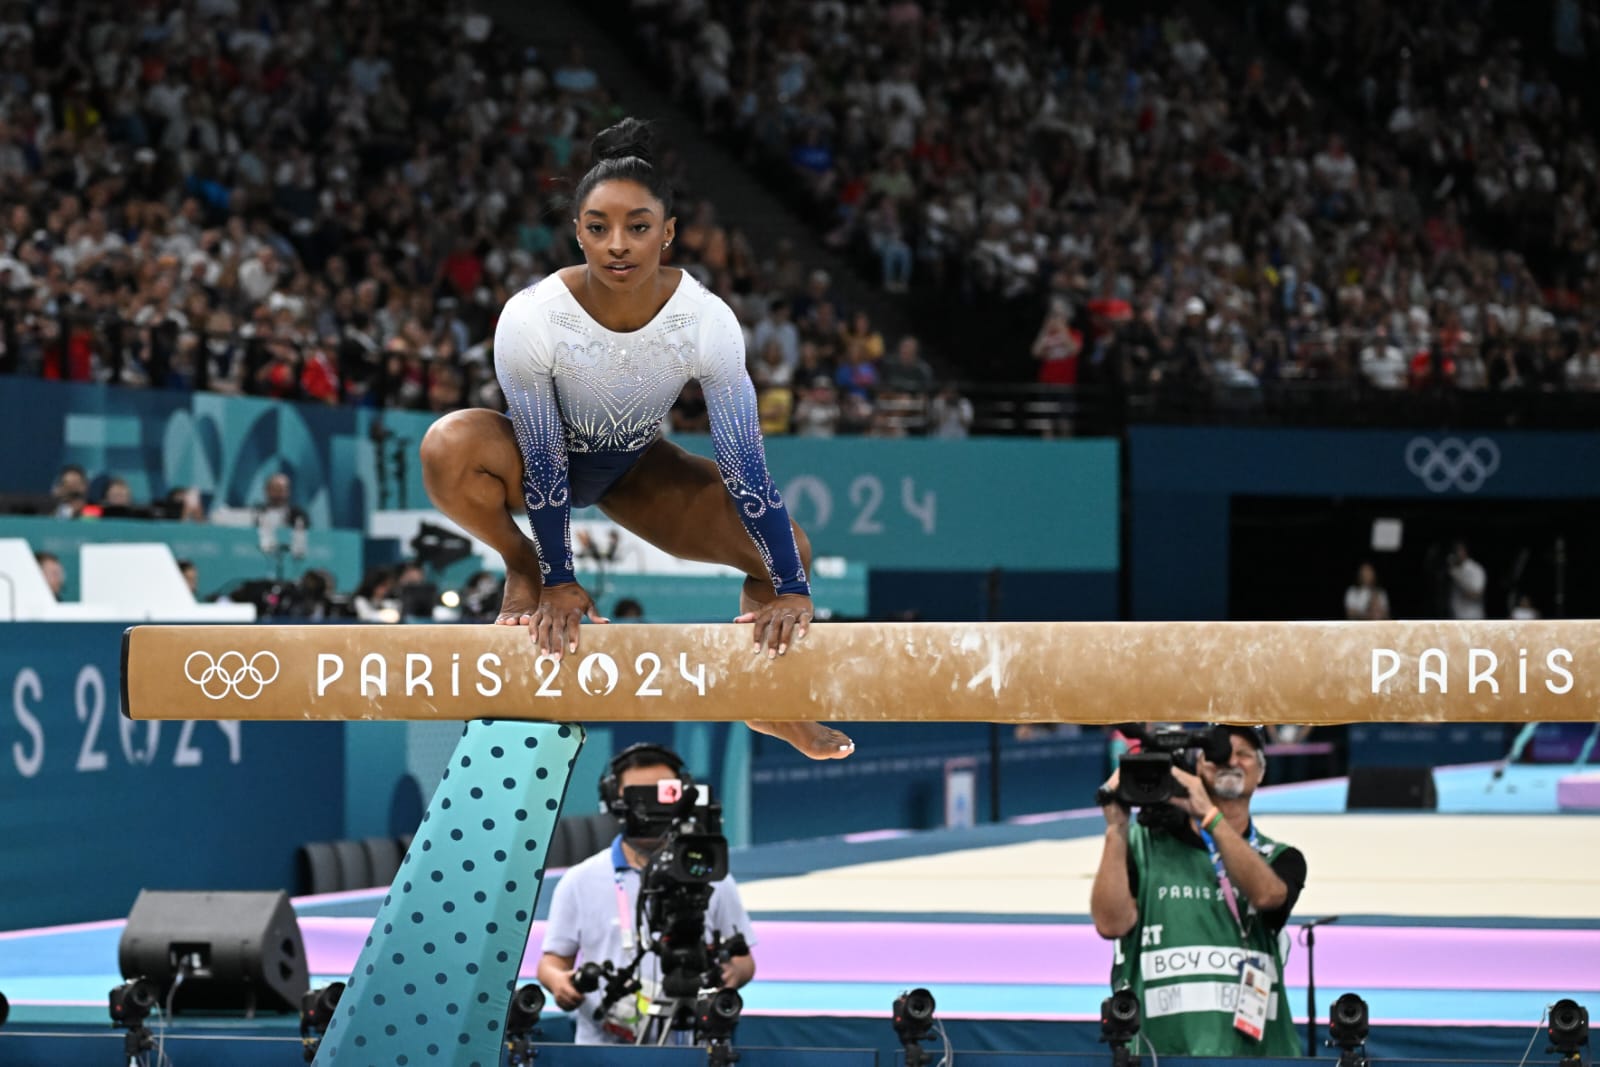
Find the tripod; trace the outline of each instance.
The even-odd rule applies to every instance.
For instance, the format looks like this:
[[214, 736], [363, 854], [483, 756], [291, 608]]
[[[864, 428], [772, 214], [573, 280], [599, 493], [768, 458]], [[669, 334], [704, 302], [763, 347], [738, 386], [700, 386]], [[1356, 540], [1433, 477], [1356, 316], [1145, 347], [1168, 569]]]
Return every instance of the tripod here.
[[1128, 1047], [1128, 1042], [1118, 1042], [1111, 1045], [1112, 1058], [1112, 1067], [1140, 1067], [1139, 1057]]
[[1357, 1048], [1348, 1048], [1341, 1051], [1337, 1067], [1369, 1067], [1369, 1061], [1363, 1044]]
[[533, 1036], [507, 1037], [505, 1044], [507, 1054], [506, 1061], [509, 1067], [523, 1067], [534, 1062], [538, 1055]]
[[153, 1034], [141, 1023], [129, 1028], [124, 1036], [124, 1054], [127, 1060], [126, 1067], [146, 1067], [145, 1053], [153, 1050], [156, 1043]]
[[[691, 1035], [694, 1028], [692, 1015], [694, 1006], [691, 1001], [681, 998], [670, 998], [652, 1001], [644, 1024], [640, 1027], [635, 1043], [641, 1046], [664, 1046], [668, 1044], [690, 1044], [682, 1035]], [[672, 1040], [673, 1034], [681, 1035], [677, 1041]]]

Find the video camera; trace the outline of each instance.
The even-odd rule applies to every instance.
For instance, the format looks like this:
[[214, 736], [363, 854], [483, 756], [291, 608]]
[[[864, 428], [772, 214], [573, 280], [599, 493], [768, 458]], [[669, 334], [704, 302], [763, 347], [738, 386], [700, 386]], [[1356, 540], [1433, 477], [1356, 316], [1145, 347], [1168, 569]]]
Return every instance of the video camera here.
[[734, 1023], [727, 1020], [730, 1002], [713, 1004], [702, 995], [722, 988], [722, 966], [732, 958], [750, 954], [745, 937], [738, 932], [725, 941], [719, 935], [708, 944], [705, 918], [715, 883], [728, 877], [728, 842], [721, 832], [721, 806], [712, 802], [709, 786], [696, 784], [685, 772], [681, 777], [619, 789], [613, 809], [623, 821], [625, 837], [652, 850], [640, 876], [637, 928], [651, 935], [640, 939], [637, 959], [624, 967], [587, 963], [573, 981], [585, 993], [606, 985], [600, 1016], [622, 997], [638, 991], [637, 968], [647, 950], [659, 958], [660, 996], [670, 1006], [671, 1029], [694, 1029], [700, 1039], [726, 1043]]
[[656, 935], [652, 947], [660, 958], [663, 996], [676, 999], [698, 997], [711, 966], [705, 935], [705, 916], [713, 891], [711, 884], [728, 877], [728, 844], [720, 829], [721, 806], [711, 802], [710, 789], [686, 777], [644, 786], [631, 786], [620, 790], [625, 808], [625, 833], [631, 838], [659, 842], [641, 874], [639, 902], [649, 928]]
[[1119, 727], [1122, 734], [1141, 741], [1141, 752], [1124, 755], [1120, 760], [1118, 789], [1113, 793], [1102, 788], [1097, 795], [1097, 804], [1103, 806], [1114, 801], [1127, 809], [1140, 808], [1139, 820], [1143, 825], [1170, 828], [1182, 823], [1183, 817], [1169, 802], [1174, 795], [1184, 792], [1171, 771], [1176, 767], [1192, 774], [1197, 773], [1198, 756], [1202, 754], [1213, 763], [1226, 764], [1232, 757], [1232, 738], [1228, 728], [1221, 726], [1194, 728], [1175, 726], [1151, 731], [1138, 724], [1126, 724]]

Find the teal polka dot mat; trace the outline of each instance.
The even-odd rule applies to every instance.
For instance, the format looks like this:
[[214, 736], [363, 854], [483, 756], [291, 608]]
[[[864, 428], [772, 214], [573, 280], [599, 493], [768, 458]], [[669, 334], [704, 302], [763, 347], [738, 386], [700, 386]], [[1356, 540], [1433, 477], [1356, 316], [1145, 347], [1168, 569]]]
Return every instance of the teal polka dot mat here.
[[315, 1059], [314, 1067], [496, 1067], [500, 1062], [504, 1022], [543, 878], [545, 857], [574, 762], [583, 741], [582, 727], [566, 724], [479, 720], [468, 723], [371, 931]]

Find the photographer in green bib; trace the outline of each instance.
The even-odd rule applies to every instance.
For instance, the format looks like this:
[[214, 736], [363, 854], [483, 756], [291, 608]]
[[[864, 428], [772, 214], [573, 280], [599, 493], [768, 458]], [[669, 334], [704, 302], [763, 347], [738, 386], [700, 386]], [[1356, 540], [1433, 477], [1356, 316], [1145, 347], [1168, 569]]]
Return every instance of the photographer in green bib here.
[[1096, 796], [1107, 823], [1103, 853], [1092, 888], [1090, 910], [1097, 932], [1116, 943], [1111, 979], [1113, 990], [1129, 989], [1138, 996], [1142, 1014], [1141, 1039], [1158, 1054], [1296, 1057], [1303, 1046], [1295, 1031], [1283, 977], [1288, 941], [1281, 935], [1306, 879], [1306, 861], [1299, 851], [1264, 835], [1250, 817], [1250, 798], [1266, 776], [1265, 733], [1256, 727], [1216, 726], [1200, 730], [1132, 728], [1139, 750], [1128, 754]]

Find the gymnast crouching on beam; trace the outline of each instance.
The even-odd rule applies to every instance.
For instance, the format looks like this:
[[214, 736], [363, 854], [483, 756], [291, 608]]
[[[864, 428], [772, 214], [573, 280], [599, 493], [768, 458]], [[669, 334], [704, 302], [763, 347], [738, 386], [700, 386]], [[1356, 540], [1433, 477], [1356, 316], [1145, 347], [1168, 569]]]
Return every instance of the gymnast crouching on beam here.
[[[570, 508], [597, 505], [609, 519], [677, 558], [731, 565], [746, 574], [736, 622], [752, 624], [755, 650], [776, 658], [805, 635], [812, 620], [809, 540], [790, 517], [768, 471], [740, 324], [729, 307], [686, 272], [660, 263], [675, 234], [670, 183], [652, 163], [650, 127], [627, 118], [594, 138], [591, 168], [575, 188], [575, 227], [586, 263], [561, 270], [508, 299], [497, 324], [493, 358], [510, 419], [486, 408], [453, 412], [433, 424], [420, 447], [425, 488], [438, 509], [500, 553], [507, 571], [499, 624], [527, 627], [541, 652], [559, 658], [578, 649], [580, 621], [606, 622], [573, 573]], [[717, 461], [697, 457], [660, 436], [660, 426], [688, 379], [700, 381], [706, 400]], [[751, 728], [782, 738], [813, 759], [843, 758], [855, 747], [847, 736], [820, 723], [751, 721]], [[525, 538], [510, 513], [525, 504], [534, 538]]]

